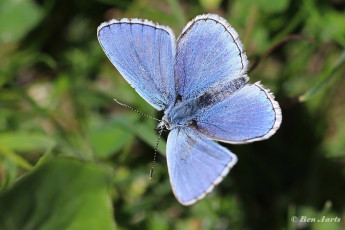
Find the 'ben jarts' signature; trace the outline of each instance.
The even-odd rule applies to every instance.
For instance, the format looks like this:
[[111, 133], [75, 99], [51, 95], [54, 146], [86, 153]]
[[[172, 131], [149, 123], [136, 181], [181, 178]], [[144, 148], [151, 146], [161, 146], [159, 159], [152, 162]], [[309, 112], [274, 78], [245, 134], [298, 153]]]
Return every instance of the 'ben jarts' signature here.
[[297, 217], [298, 216], [293, 216], [292, 218], [291, 216], [291, 221], [295, 223], [297, 222], [302, 223], [314, 223], [318, 222], [323, 223], [328, 223], [335, 222], [337, 223], [341, 221], [341, 218], [339, 217], [331, 217], [323, 216], [319, 218], [303, 216]]

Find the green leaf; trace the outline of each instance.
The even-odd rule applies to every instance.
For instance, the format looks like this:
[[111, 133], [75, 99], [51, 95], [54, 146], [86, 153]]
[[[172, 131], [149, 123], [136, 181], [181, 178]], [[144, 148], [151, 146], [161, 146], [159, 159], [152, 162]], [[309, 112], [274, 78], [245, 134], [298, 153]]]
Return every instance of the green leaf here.
[[335, 74], [345, 62], [345, 51], [344, 49], [341, 55], [340, 55], [330, 72], [326, 75], [322, 76], [318, 83], [304, 94], [299, 97], [299, 101], [302, 102], [309, 100], [311, 98], [329, 85], [330, 81], [334, 78]]
[[96, 127], [90, 130], [89, 133], [91, 143], [98, 157], [102, 158], [106, 158], [110, 156], [115, 152], [122, 148], [133, 139], [133, 134], [127, 130], [119, 128], [116, 125], [108, 124], [109, 123], [101, 125], [103, 126]]
[[15, 182], [17, 175], [18, 171], [18, 167], [16, 163], [10, 160], [3, 159], [5, 160], [0, 160], [0, 174], [4, 175], [3, 178], [0, 179], [0, 191], [4, 189]]
[[24, 158], [7, 148], [0, 145], [0, 156], [2, 156], [11, 161], [15, 163], [19, 166], [25, 169], [30, 170], [32, 169], [32, 165]]
[[15, 132], [8, 132], [0, 134], [0, 145], [2, 148], [6, 148], [11, 150], [14, 151], [24, 151], [26, 152], [42, 150], [47, 150], [51, 148], [55, 145], [55, 141], [50, 137], [44, 134], [40, 133]]
[[220, 5], [221, 4], [221, 0], [199, 0], [200, 3], [203, 7], [204, 8], [207, 10], [213, 10], [217, 9]]
[[[269, 0], [258, 0], [254, 1], [250, 0], [242, 0], [244, 1], [239, 1], [234, 4], [236, 4], [247, 11], [247, 13], [249, 13], [248, 10], [253, 7], [256, 7], [267, 14], [266, 15], [274, 13], [278, 13], [283, 11], [288, 7], [289, 1], [287, 0], [277, 0], [273, 1]], [[245, 16], [248, 17], [248, 14]], [[246, 12], [241, 12], [244, 13]]]
[[0, 42], [17, 42], [31, 29], [41, 20], [43, 13], [39, 7], [31, 0], [15, 0], [17, 1], [9, 0], [0, 1]]
[[113, 214], [109, 194], [108, 187], [110, 183], [110, 173], [102, 167], [90, 163], [78, 161], [74, 159], [65, 159], [61, 158], [42, 165], [34, 171], [20, 180], [10, 189], [5, 193], [0, 196], [0, 229], [13, 230], [58, 230], [62, 229], [77, 230], [82, 230], [86, 229], [91, 230], [106, 230], [115, 229], [115, 224], [113, 221]]
[[286, 9], [289, 3], [289, 1], [287, 0], [277, 0], [273, 1], [269, 0], [258, 0], [251, 3], [256, 4], [257, 4], [259, 8], [268, 13], [277, 13], [282, 11]]
[[181, 8], [181, 7], [178, 1], [176, 0], [167, 0], [167, 2], [168, 2], [170, 6], [173, 11], [174, 14], [179, 22], [180, 25], [184, 25], [186, 23], [186, 19], [182, 9]]
[[[155, 148], [158, 139], [158, 135], [154, 132], [155, 127], [154, 123], [152, 120], [146, 119], [144, 122], [136, 121], [137, 116], [135, 113], [134, 115], [118, 116], [114, 117], [113, 124], [121, 128], [129, 131], [134, 134], [147, 144], [153, 148]], [[166, 143], [166, 141], [161, 138], [159, 144], [158, 148], [157, 150], [160, 154], [165, 155]]]

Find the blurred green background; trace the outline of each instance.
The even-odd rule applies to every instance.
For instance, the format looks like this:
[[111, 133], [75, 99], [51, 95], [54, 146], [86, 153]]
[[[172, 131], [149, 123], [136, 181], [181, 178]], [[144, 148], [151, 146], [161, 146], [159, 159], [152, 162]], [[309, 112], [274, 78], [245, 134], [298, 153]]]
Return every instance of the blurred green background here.
[[[299, 229], [330, 230], [345, 229], [345, 2], [341, 0], [256, 0], [191, 0], [187, 1], [167, 0], [98, 0], [94, 1], [22, 0], [0, 0], [0, 230], [73, 229], [144, 229], [157, 230], [180, 229], [249, 229], [295, 230]], [[145, 18], [171, 27], [177, 36], [186, 23], [197, 15], [210, 12], [219, 14], [227, 19], [239, 34], [252, 65], [250, 72], [251, 82], [261, 81], [274, 92], [283, 112], [283, 123], [276, 135], [265, 141], [244, 145], [224, 145], [238, 155], [239, 162], [221, 184], [207, 197], [193, 206], [185, 207], [179, 204], [172, 194], [165, 159], [165, 135], [161, 143], [153, 180], [149, 182], [148, 177], [157, 138], [155, 129], [156, 123], [120, 106], [113, 102], [113, 97], [143, 112], [159, 118], [163, 115], [157, 112], [134, 92], [109, 62], [97, 41], [96, 30], [99, 24], [113, 18]], [[341, 222], [323, 223], [294, 223], [290, 220], [295, 216], [341, 218]]]

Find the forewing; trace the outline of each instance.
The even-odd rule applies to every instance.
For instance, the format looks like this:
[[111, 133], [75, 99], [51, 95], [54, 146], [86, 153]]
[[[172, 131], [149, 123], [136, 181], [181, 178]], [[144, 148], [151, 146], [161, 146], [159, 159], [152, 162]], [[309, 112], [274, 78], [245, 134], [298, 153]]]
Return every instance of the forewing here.
[[170, 180], [174, 194], [180, 203], [184, 205], [190, 205], [203, 198], [205, 195], [213, 190], [214, 186], [220, 183], [237, 161], [237, 157], [227, 149], [213, 141], [206, 138], [201, 134], [187, 127], [172, 129], [168, 137], [167, 146], [167, 160]]
[[236, 144], [251, 142], [266, 139], [273, 135], [280, 126], [282, 119], [281, 110], [278, 103], [274, 100], [274, 96], [271, 92], [258, 82], [254, 84], [248, 84], [229, 96], [229, 97], [221, 102], [214, 105], [206, 110], [201, 114], [199, 114], [193, 127], [200, 132], [212, 139], [225, 142]]
[[232, 78], [236, 78], [246, 73], [248, 61], [242, 45], [236, 32], [225, 19], [213, 14], [207, 14], [198, 16], [187, 24], [177, 41], [177, 48], [175, 68], [175, 73], [176, 89], [177, 93], [181, 95], [183, 100], [194, 98], [213, 85], [224, 81], [228, 81]]
[[147, 20], [133, 19], [123, 19], [119, 20], [113, 20], [103, 23], [99, 26], [97, 31], [98, 39], [104, 51], [112, 63], [132, 87], [148, 102], [154, 107], [159, 110], [163, 110], [168, 105], [175, 102], [175, 86], [173, 69], [175, 53], [175, 40], [174, 35], [170, 28], [155, 24]]

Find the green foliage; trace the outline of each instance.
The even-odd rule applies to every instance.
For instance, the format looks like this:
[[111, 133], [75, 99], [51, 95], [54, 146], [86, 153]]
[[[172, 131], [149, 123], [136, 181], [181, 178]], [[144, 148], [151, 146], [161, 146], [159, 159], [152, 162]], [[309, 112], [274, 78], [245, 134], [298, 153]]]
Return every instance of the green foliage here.
[[115, 228], [112, 218], [112, 213], [111, 202], [108, 190], [110, 179], [110, 173], [106, 168], [85, 162], [81, 162], [71, 159], [56, 159], [39, 167], [33, 172], [21, 179], [10, 189], [0, 196], [0, 229], [17, 229], [28, 230], [45, 229], [49, 230], [60, 229], [69, 229], [73, 230], [84, 229], [99, 229], [110, 230]]
[[[167, 1], [151, 0], [46, 1], [32, 0], [1, 0], [0, 5], [0, 230], [33, 229], [196, 229], [288, 229], [336, 230], [344, 228], [345, 208], [345, 128], [345, 63], [345, 5], [343, 1], [289, 0], [232, 0]], [[101, 22], [115, 18], [144, 18], [172, 27], [177, 36], [188, 21], [200, 13], [216, 13], [226, 18], [238, 32], [243, 42], [252, 67], [249, 73], [252, 82], [261, 81], [273, 91], [283, 110], [283, 124], [276, 134], [269, 140], [242, 146], [225, 145], [238, 155], [239, 161], [224, 181], [207, 197], [191, 207], [180, 206], [172, 194], [165, 161], [166, 133], [164, 133], [158, 148], [158, 156], [152, 182], [148, 178], [157, 139], [156, 122], [115, 104], [113, 97], [153, 117], [161, 118], [162, 113], [158, 113], [141, 98], [135, 92], [108, 61], [96, 39], [96, 29]], [[293, 216], [315, 218], [338, 217], [342, 222], [291, 222]]]
[[43, 14], [42, 10], [32, 1], [20, 0], [15, 1], [0, 1], [0, 30], [1, 32], [0, 37], [0, 42], [17, 42], [24, 36], [25, 36], [28, 31], [36, 26], [42, 18]]

